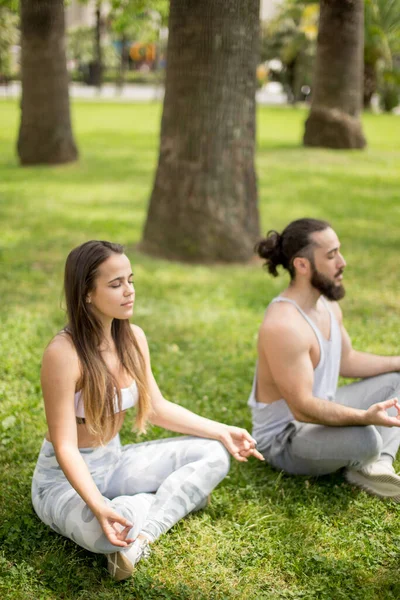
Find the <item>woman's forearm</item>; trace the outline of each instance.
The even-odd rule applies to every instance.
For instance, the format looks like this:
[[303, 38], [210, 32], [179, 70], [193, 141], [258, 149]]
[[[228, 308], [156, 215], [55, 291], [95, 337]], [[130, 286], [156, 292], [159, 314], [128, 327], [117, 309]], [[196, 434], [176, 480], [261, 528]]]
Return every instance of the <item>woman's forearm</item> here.
[[104, 504], [104, 500], [93, 479], [78, 449], [70, 445], [66, 445], [55, 448], [56, 457], [58, 462], [66, 477], [72, 486], [81, 497], [83, 501], [87, 504], [94, 514], [96, 515]]
[[214, 439], [220, 439], [225, 426], [224, 424], [199, 416], [183, 407], [163, 399], [158, 402], [150, 419], [151, 423], [169, 430], [185, 434]]

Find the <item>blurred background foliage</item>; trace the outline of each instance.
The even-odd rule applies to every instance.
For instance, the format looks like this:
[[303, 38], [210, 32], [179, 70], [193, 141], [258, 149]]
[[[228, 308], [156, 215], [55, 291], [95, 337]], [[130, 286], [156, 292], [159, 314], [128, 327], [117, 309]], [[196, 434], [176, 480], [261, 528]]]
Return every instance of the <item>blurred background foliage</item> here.
[[[308, 93], [307, 86], [312, 87], [312, 79], [318, 30], [319, 3], [303, 0], [284, 0], [274, 17], [262, 25], [261, 59], [268, 62], [270, 79], [282, 83], [291, 103], [304, 100]], [[400, 80], [400, 0], [365, 0], [364, 57], [364, 108], [370, 108], [374, 94], [378, 94], [381, 108], [388, 112], [399, 104]]]

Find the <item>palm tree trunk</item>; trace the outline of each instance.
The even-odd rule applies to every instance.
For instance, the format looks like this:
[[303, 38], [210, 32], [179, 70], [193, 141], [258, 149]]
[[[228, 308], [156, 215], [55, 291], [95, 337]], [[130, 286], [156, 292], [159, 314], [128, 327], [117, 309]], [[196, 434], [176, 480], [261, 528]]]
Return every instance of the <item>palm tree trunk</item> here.
[[166, 88], [161, 130], [159, 162], [149, 207], [141, 248], [148, 253], [179, 260], [207, 262], [220, 261], [247, 261], [252, 255], [254, 245], [259, 235], [256, 176], [254, 167], [256, 70], [259, 42], [259, 0], [171, 0], [167, 57]]
[[21, 61], [22, 83], [21, 119], [18, 142], [18, 153], [22, 165], [65, 163], [76, 160], [78, 155], [71, 128], [68, 84], [69, 80], [66, 66], [65, 43], [64, 0], [21, 0]]
[[305, 146], [319, 146], [333, 148], [363, 148], [366, 144], [360, 120], [363, 94], [363, 61], [364, 7], [363, 0], [321, 0], [316, 62], [311, 110], [305, 126], [304, 142]]

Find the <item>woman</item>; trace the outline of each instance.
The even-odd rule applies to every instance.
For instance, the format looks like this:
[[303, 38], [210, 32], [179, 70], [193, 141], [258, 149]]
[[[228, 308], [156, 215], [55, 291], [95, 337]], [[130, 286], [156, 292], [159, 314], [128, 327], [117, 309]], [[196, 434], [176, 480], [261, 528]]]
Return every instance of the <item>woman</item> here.
[[[251, 454], [262, 460], [248, 431], [203, 418], [163, 398], [151, 371], [149, 352], [145, 335], [138, 326], [130, 325], [135, 295], [131, 265], [121, 245], [100, 241], [90, 241], [74, 249], [67, 258], [64, 284], [69, 325], [51, 341], [44, 354], [41, 377], [48, 429], [33, 477], [32, 490], [33, 506], [40, 519], [50, 527], [88, 550], [108, 555], [108, 571], [117, 581], [129, 577], [138, 561], [149, 554], [149, 545], [185, 515], [206, 505], [208, 495], [229, 471], [229, 452], [239, 461], [246, 461]], [[143, 432], [147, 422], [178, 432], [199, 437], [182, 437], [121, 446], [118, 433], [123, 423], [126, 410], [137, 405], [136, 425]]]

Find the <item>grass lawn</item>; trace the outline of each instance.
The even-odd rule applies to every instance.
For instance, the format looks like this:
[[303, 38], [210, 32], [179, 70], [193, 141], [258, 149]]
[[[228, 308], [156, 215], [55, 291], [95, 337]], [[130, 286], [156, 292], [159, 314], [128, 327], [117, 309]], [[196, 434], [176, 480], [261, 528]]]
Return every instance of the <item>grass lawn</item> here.
[[[157, 158], [160, 105], [74, 103], [73, 112], [74, 128], [81, 155], [79, 164], [53, 168], [19, 168], [14, 151], [19, 115], [16, 101], [0, 101], [0, 326], [0, 597], [15, 600], [246, 599], [398, 600], [399, 596], [400, 506], [375, 499], [344, 483], [341, 474], [317, 479], [285, 476], [254, 460], [245, 465], [233, 464], [229, 476], [215, 491], [209, 508], [182, 521], [155, 544], [151, 559], [140, 563], [132, 579], [118, 585], [108, 577], [103, 556], [88, 553], [43, 526], [36, 517], [30, 504], [30, 479], [46, 427], [39, 383], [40, 360], [44, 346], [64, 322], [61, 295], [63, 263], [70, 248], [90, 238], [108, 239], [125, 244], [135, 272], [137, 296], [134, 320], [147, 332], [155, 375], [166, 397], [209, 417], [250, 428], [250, 417], [246, 404], [253, 374], [257, 330], [267, 303], [286, 283], [285, 276], [272, 281], [257, 263], [245, 266], [191, 266], [151, 259], [137, 252]], [[347, 327], [357, 348], [384, 354], [399, 353], [400, 307], [398, 299], [400, 207], [400, 117], [365, 115], [364, 126], [369, 145], [365, 152], [343, 152], [303, 149], [299, 143], [306, 112], [281, 108], [260, 108], [258, 114], [258, 171], [262, 230], [283, 227], [288, 221], [304, 215], [330, 219], [338, 233], [347, 262], [345, 310]], [[123, 443], [139, 439], [126, 420], [122, 434]], [[170, 435], [153, 427], [146, 435], [147, 439]]]

